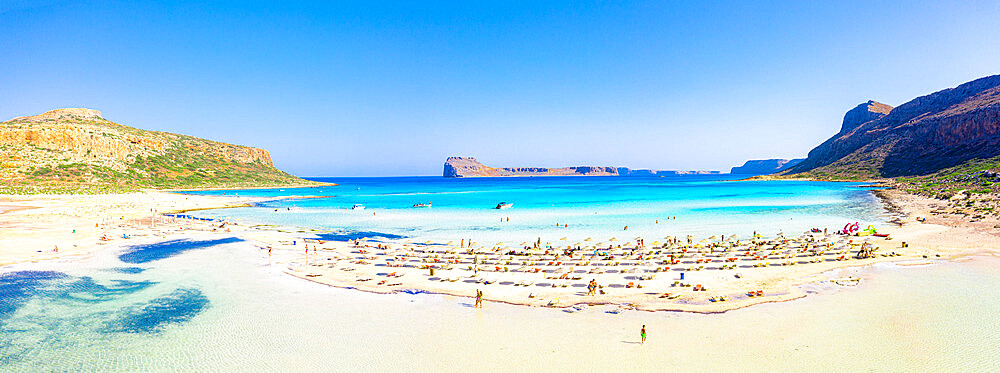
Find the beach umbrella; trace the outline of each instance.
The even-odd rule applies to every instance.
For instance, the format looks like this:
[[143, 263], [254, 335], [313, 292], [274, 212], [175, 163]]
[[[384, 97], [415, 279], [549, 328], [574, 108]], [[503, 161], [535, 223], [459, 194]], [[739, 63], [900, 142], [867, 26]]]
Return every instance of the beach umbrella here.
[[558, 240], [567, 240], [567, 237], [563, 237]]
[[584, 241], [589, 241], [587, 242], [592, 241], [594, 240], [590, 237], [586, 237], [588, 238], [584, 239]]
[[658, 246], [662, 244], [658, 241], [656, 241], [652, 242], [653, 247], [654, 246]]
[[610, 241], [617, 241], [617, 238], [615, 237], [613, 237], [608, 240]]
[[425, 242], [424, 243], [424, 244], [429, 245], [433, 244], [433, 242], [429, 240]]
[[622, 246], [627, 247], [631, 247], [632, 245], [632, 243], [631, 242], [627, 242]]
[[455, 244], [455, 242], [453, 241], [449, 241], [445, 244], [450, 246]]

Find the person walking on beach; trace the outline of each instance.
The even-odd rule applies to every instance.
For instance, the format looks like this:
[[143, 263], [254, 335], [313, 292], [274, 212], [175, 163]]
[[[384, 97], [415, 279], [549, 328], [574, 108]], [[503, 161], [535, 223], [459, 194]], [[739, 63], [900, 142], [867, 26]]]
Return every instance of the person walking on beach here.
[[476, 295], [474, 308], [482, 308], [482, 299], [483, 295], [482, 291], [477, 289], [476, 291]]
[[645, 325], [643, 325], [640, 333], [641, 335], [641, 342], [643, 345], [646, 339], [646, 330]]

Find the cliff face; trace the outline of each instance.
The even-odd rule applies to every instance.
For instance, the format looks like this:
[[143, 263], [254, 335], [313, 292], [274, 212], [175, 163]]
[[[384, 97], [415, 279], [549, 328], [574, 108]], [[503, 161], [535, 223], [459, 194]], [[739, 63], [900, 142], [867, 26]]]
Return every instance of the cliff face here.
[[618, 176], [618, 170], [613, 167], [599, 167], [585, 166], [558, 168], [525, 167], [509, 168], [495, 168], [486, 166], [471, 157], [450, 157], [445, 161], [443, 177], [490, 177], [513, 176]]
[[81, 183], [127, 185], [142, 187], [226, 186], [258, 182], [262, 184], [273, 182], [279, 184], [302, 180], [274, 169], [269, 153], [262, 149], [228, 144], [176, 134], [142, 130], [106, 121], [97, 110], [75, 108], [53, 110], [39, 115], [15, 118], [0, 124], [0, 180], [10, 183], [33, 184], [58, 183]]
[[860, 104], [846, 113], [843, 120], [841, 129], [839, 133], [846, 133], [869, 121], [879, 119], [885, 116], [893, 109], [892, 106], [870, 100], [865, 103]]
[[[848, 112], [840, 132], [811, 151], [807, 159], [785, 173], [792, 174], [809, 172], [810, 176], [825, 178], [858, 178], [921, 175], [961, 164], [969, 160], [990, 158], [1000, 155], [1000, 75], [993, 75], [914, 99], [884, 113], [886, 106], [871, 101]], [[856, 122], [872, 118], [862, 123]]]
[[741, 166], [733, 167], [730, 173], [733, 174], [760, 175], [764, 175], [779, 172], [796, 165], [803, 161], [805, 159], [768, 159], [764, 160], [748, 160]]

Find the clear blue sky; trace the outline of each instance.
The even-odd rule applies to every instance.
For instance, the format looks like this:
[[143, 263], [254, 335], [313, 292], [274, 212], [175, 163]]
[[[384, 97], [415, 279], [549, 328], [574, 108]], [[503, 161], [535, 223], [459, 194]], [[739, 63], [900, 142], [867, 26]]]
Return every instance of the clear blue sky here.
[[735, 2], [682, 1], [581, 3], [568, 1], [428, 2], [336, 2], [327, 5], [238, 1], [208, 5], [189, 3], [110, 1], [104, 3], [0, 0], [0, 118], [5, 119], [68, 106], [100, 109], [108, 119], [139, 128], [174, 132], [269, 149], [277, 166], [300, 176], [438, 175], [447, 155], [474, 156], [493, 166], [609, 165], [662, 169], [727, 169], [749, 158], [799, 157], [837, 131], [845, 111], [870, 98], [895, 106], [917, 96], [1000, 72], [1000, 3], [995, 1], [927, 2], [849, 2], [845, 1]]

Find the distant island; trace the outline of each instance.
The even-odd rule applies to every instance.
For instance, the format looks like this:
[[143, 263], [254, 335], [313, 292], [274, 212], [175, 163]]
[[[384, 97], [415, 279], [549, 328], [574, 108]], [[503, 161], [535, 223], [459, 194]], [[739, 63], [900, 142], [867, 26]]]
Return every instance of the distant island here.
[[634, 170], [624, 167], [594, 166], [580, 166], [556, 168], [532, 167], [519, 167], [497, 168], [487, 166], [471, 157], [450, 157], [445, 161], [443, 176], [456, 178], [469, 177], [498, 177], [521, 176], [648, 176], [694, 174], [721, 174], [721, 171], [662, 171], [643, 169]]
[[39, 115], [20, 117], [0, 123], [0, 193], [98, 193], [136, 191], [144, 188], [163, 189], [225, 188], [271, 186], [314, 185], [318, 183], [298, 178], [275, 168], [268, 152], [262, 149], [229, 144], [178, 134], [143, 130], [111, 122], [103, 118], [100, 111], [81, 108], [51, 110]]
[[732, 174], [755, 175], [762, 175], [780, 172], [796, 165], [804, 160], [804, 158], [798, 159], [776, 159], [754, 160], [748, 160], [741, 166], [733, 167], [730, 172]]

